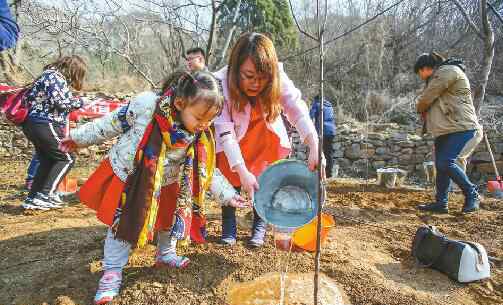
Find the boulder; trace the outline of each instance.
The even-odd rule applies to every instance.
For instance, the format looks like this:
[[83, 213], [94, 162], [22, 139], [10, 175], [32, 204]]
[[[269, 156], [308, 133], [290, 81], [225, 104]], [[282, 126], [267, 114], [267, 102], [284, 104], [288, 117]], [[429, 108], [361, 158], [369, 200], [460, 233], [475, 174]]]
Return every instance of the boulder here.
[[[489, 152], [477, 152], [472, 156], [471, 160], [477, 162], [485, 161], [486, 162], [491, 162], [491, 158]], [[502, 155], [497, 154], [493, 156], [496, 161], [500, 160], [501, 156]]]
[[345, 150], [345, 157], [352, 160], [356, 160], [362, 157], [362, 152], [360, 144], [355, 143], [353, 144]]

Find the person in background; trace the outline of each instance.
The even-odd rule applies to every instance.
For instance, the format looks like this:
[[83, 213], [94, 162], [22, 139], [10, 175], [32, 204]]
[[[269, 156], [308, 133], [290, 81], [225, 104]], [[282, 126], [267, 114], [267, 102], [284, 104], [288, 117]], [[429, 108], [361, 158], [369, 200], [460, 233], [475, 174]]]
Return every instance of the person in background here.
[[465, 196], [465, 201], [461, 212], [466, 213], [474, 212], [479, 209], [479, 197], [476, 185], [471, 182], [464, 171], [467, 159], [482, 139], [483, 135], [482, 128], [478, 121], [472, 98], [469, 80], [465, 73], [465, 67], [461, 60], [451, 58], [447, 60], [435, 52], [420, 55], [417, 59], [413, 71], [427, 84], [417, 100], [416, 107], [417, 112], [424, 118], [426, 130], [434, 137], [434, 146], [436, 177], [436, 198], [435, 203], [418, 205], [419, 210], [441, 213], [448, 213], [448, 197], [451, 181], [457, 184]]
[[81, 90], [87, 71], [87, 63], [79, 56], [73, 55], [63, 57], [45, 67], [41, 75], [26, 92], [24, 100], [29, 109], [26, 121], [22, 124], [23, 132], [33, 144], [39, 159], [40, 163], [28, 195], [23, 204], [24, 209], [48, 210], [61, 207], [63, 203], [55, 194], [59, 184], [70, 170], [74, 162], [74, 157], [70, 154], [59, 149], [59, 143], [65, 135], [68, 113], [83, 106], [83, 101], [79, 98], [73, 97], [70, 86], [77, 90]]
[[[326, 159], [326, 177], [330, 178], [332, 175], [334, 161], [333, 156], [333, 142], [336, 134], [336, 130], [335, 117], [333, 107], [331, 102], [325, 99], [323, 102], [323, 152]], [[310, 116], [315, 124], [316, 129], [319, 135], [320, 129], [320, 124], [319, 120], [320, 110], [320, 99], [319, 95], [316, 95], [311, 106], [310, 111]]]
[[19, 28], [17, 24], [14, 20], [12, 16], [8, 5], [7, 0], [0, 0], [0, 51], [3, 51], [7, 49], [11, 48], [15, 46], [18, 39], [19, 32]]
[[194, 48], [192, 48], [186, 51], [185, 57], [189, 71], [194, 72], [201, 71], [208, 72], [208, 68], [206, 66], [206, 57], [205, 52], [202, 48], [198, 47]]
[[25, 187], [28, 192], [31, 188], [40, 163], [39, 158], [36, 152], [36, 151], [32, 154], [32, 158], [30, 162], [27, 170], [27, 174], [25, 180]]
[[[302, 99], [301, 93], [287, 76], [278, 60], [273, 43], [267, 36], [259, 33], [246, 33], [239, 38], [232, 50], [228, 65], [214, 74], [221, 83], [225, 102], [221, 115], [215, 121], [216, 138], [217, 166], [234, 187], [247, 193], [253, 202], [254, 191], [259, 189], [257, 178], [269, 164], [287, 157], [292, 149], [285, 126], [281, 117], [281, 111], [300, 134], [301, 141], [309, 146], [308, 167], [314, 171], [318, 165], [318, 146], [316, 129], [310, 119], [307, 106]], [[222, 232], [221, 243], [225, 245], [235, 245], [237, 236], [235, 208], [226, 206], [222, 208]], [[266, 231], [266, 223], [254, 210], [254, 217], [251, 235], [248, 245], [252, 247], [262, 247]]]

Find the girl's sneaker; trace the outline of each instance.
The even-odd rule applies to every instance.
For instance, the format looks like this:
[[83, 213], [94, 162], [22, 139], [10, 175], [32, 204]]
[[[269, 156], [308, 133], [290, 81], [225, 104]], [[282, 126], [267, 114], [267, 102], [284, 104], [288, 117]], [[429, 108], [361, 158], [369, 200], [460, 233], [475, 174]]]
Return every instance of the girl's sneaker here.
[[33, 198], [28, 198], [30, 197], [26, 198], [22, 205], [22, 207], [26, 210], [39, 210], [46, 211], [50, 209], [50, 208], [43, 206], [38, 205], [33, 202]]
[[190, 261], [189, 258], [182, 256], [177, 256], [177, 255], [173, 253], [168, 253], [170, 254], [161, 255], [157, 254], [156, 257], [156, 261], [154, 267], [157, 268], [167, 268], [165, 267], [182, 269], [187, 267]]
[[33, 202], [35, 205], [51, 209], [55, 209], [62, 208], [62, 205], [60, 205], [51, 200], [51, 198], [47, 195], [41, 193], [37, 193], [33, 199]]
[[60, 206], [65, 206], [66, 204], [61, 198], [59, 194], [57, 193], [53, 193], [49, 195], [49, 198], [53, 204]]
[[122, 280], [122, 275], [121, 271], [111, 270], [107, 270], [109, 271], [105, 271], [102, 277], [99, 282], [98, 288], [94, 300], [94, 304], [105, 304], [112, 301], [114, 297], [116, 297], [119, 293], [120, 288]]

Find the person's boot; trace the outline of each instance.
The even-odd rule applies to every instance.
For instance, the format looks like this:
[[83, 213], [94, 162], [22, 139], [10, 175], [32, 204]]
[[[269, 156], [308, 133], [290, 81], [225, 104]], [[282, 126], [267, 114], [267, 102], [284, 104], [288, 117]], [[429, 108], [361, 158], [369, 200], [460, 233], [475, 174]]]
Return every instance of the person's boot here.
[[462, 209], [462, 213], [470, 213], [479, 210], [480, 200], [478, 194], [473, 195], [475, 196], [470, 196], [469, 198], [465, 197], [465, 203]]
[[232, 246], [236, 244], [237, 232], [237, 227], [236, 218], [235, 214], [236, 208], [228, 206], [222, 206], [222, 235], [221, 239], [219, 243], [223, 245]]
[[263, 246], [264, 244], [264, 240], [266, 232], [266, 226], [267, 226], [266, 222], [262, 219], [260, 217], [256, 212], [254, 209], [254, 217], [252, 229], [252, 236], [248, 243], [249, 246], [253, 248], [258, 248]]
[[427, 211], [435, 213], [443, 214], [447, 214], [448, 212], [448, 207], [446, 203], [441, 203], [433, 202], [435, 203], [418, 205], [417, 208], [418, 209], [423, 211]]

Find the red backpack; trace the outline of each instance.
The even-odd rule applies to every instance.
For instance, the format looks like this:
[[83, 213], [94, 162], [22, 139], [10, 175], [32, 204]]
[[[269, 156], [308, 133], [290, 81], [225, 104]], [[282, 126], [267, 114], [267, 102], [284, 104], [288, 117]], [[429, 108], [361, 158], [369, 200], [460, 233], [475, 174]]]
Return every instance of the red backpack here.
[[24, 96], [28, 89], [27, 87], [21, 88], [4, 87], [0, 89], [0, 113], [5, 116], [7, 120], [15, 125], [21, 125], [25, 121], [28, 114], [29, 109], [24, 102]]

